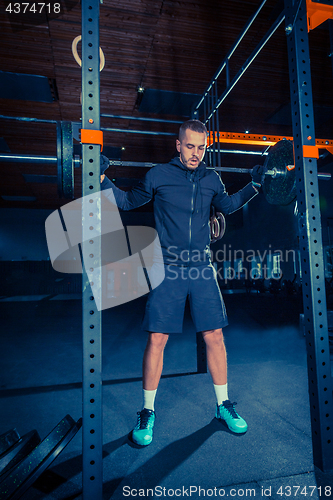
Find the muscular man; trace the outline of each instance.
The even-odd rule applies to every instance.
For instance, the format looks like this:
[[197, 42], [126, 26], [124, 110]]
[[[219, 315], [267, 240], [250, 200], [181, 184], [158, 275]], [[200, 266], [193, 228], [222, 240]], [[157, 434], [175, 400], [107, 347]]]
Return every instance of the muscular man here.
[[226, 352], [222, 330], [228, 323], [224, 303], [217, 283], [215, 270], [210, 260], [210, 234], [209, 221], [211, 205], [224, 214], [232, 213], [241, 207], [257, 194], [264, 175], [264, 169], [259, 165], [252, 170], [252, 182], [233, 195], [229, 196], [218, 174], [212, 170], [208, 170], [202, 160], [206, 151], [207, 130], [204, 124], [197, 120], [189, 120], [181, 125], [176, 145], [179, 157], [172, 160], [167, 164], [161, 164], [151, 168], [141, 183], [126, 193], [118, 188], [104, 175], [102, 168], [101, 185], [102, 191], [111, 188], [119, 208], [125, 210], [133, 209], [146, 203], [153, 199], [155, 223], [162, 249], [165, 269], [165, 277], [162, 283], [150, 292], [147, 303], [143, 327], [149, 334], [143, 360], [143, 408], [138, 414], [137, 424], [132, 433], [133, 441], [140, 445], [148, 445], [152, 442], [155, 418], [154, 401], [162, 371], [164, 349], [170, 334], [174, 335], [182, 330], [185, 302], [188, 296], [192, 317], [197, 331], [202, 333], [206, 346], [208, 367], [213, 381], [217, 401], [215, 415], [217, 419], [224, 421], [230, 430], [236, 433], [243, 433], [247, 431], [247, 424], [236, 411], [228, 396]]

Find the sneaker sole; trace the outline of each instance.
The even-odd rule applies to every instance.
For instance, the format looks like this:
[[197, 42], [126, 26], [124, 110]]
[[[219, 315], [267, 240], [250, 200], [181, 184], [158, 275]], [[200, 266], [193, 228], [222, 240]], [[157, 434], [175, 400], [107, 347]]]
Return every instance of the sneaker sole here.
[[245, 434], [247, 432], [248, 428], [247, 426], [247, 428], [243, 430], [244, 429], [237, 429], [237, 430], [230, 428], [225, 420], [217, 417], [215, 417], [218, 421], [222, 423], [225, 427], [233, 433], [238, 434]]

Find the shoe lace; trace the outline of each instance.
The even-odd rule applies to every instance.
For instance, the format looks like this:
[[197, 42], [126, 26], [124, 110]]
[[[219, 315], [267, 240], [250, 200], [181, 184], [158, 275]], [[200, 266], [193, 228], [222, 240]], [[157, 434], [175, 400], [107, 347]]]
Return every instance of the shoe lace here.
[[222, 406], [227, 409], [227, 410], [231, 415], [233, 418], [238, 419], [240, 418], [236, 411], [235, 412], [235, 408], [234, 408], [237, 403], [235, 402], [232, 403], [231, 401], [225, 401]]
[[151, 413], [143, 412], [137, 412], [138, 416], [138, 425], [140, 429], [148, 429], [152, 427], [152, 421], [151, 417], [152, 415]]

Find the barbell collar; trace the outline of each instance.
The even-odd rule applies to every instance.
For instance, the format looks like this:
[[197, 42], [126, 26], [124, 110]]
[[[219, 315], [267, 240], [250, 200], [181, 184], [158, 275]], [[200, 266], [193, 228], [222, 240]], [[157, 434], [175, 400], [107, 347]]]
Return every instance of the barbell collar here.
[[77, 168], [81, 166], [82, 162], [82, 161], [79, 155], [74, 155], [74, 160], [73, 162], [74, 168]]

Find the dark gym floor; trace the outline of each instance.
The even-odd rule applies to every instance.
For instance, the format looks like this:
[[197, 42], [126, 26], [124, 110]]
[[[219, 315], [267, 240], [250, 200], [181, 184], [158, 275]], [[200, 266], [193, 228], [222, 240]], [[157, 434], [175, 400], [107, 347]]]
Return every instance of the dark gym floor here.
[[[129, 441], [128, 435], [136, 421], [136, 413], [141, 407], [141, 363], [147, 335], [140, 330], [145, 298], [103, 312], [104, 484], [104, 499], [152, 495], [148, 490], [157, 487], [155, 498], [170, 495], [195, 498], [221, 496], [224, 487], [225, 496], [281, 499], [286, 496], [320, 498], [330, 491], [333, 497], [333, 473], [324, 474], [313, 465], [307, 381], [305, 342], [299, 327], [300, 298], [279, 295], [234, 293], [224, 295], [230, 324], [224, 331], [228, 355], [230, 400], [237, 401], [237, 411], [248, 421], [249, 429], [245, 435], [235, 436], [214, 418], [215, 397], [209, 373], [196, 375], [196, 336], [188, 310], [185, 316], [183, 333], [170, 338], [166, 348], [163, 376], [156, 397], [156, 420], [153, 444], [145, 448], [139, 448]], [[81, 415], [81, 302], [76, 294], [64, 296], [40, 296], [3, 298], [0, 302], [2, 331], [1, 338], [0, 434], [15, 427], [21, 435], [36, 428], [43, 439], [68, 412], [76, 421]], [[22, 500], [81, 498], [81, 466], [82, 440], [80, 431], [50, 467], [24, 495]]]

